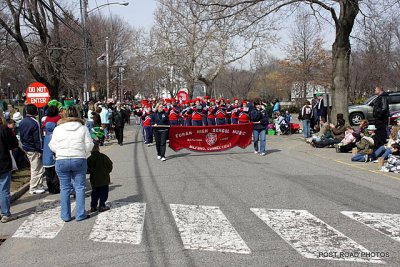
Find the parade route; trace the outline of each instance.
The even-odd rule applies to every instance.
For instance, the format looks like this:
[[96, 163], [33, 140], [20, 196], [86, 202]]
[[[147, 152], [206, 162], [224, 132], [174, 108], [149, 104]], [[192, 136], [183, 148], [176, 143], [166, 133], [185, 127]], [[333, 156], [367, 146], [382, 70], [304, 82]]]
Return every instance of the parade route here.
[[[185, 150], [174, 152], [168, 148], [165, 162], [158, 160], [154, 145], [149, 147], [143, 143], [139, 125], [126, 126], [124, 146], [119, 146], [113, 141], [100, 149], [114, 162], [109, 195], [111, 210], [101, 213], [92, 213], [91, 218], [81, 222], [60, 223], [59, 216], [58, 195], [25, 195], [13, 203], [11, 209], [13, 214], [21, 216], [18, 220], [0, 226], [0, 238], [5, 239], [0, 245], [0, 256], [3, 266], [209, 266], [400, 266], [400, 175], [392, 173], [381, 173], [375, 163], [354, 163], [350, 161], [351, 154], [335, 153], [334, 149], [316, 149], [302, 141], [301, 135], [267, 136], [267, 156], [254, 155], [252, 145], [245, 149], [236, 148], [222, 152], [198, 153]], [[86, 206], [88, 210], [90, 197], [86, 197]]]

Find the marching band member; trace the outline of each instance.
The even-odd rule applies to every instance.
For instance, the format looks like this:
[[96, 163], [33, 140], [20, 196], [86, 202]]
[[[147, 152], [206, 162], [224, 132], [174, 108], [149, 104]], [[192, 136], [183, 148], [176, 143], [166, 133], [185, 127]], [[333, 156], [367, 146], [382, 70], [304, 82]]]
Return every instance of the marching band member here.
[[192, 126], [203, 126], [203, 106], [201, 105], [201, 101], [198, 97], [195, 101], [195, 106], [191, 108], [189, 112], [192, 114]]
[[182, 111], [183, 118], [184, 124], [182, 125], [187, 126], [191, 126], [191, 121], [192, 115], [190, 112], [189, 114], [190, 106], [189, 106], [191, 102], [190, 100], [186, 101], [185, 100], [184, 109]]
[[175, 102], [169, 109], [168, 111], [170, 124], [172, 126], [178, 126], [179, 124], [180, 111]]
[[230, 125], [231, 123], [231, 113], [233, 109], [233, 108], [231, 104], [229, 99], [227, 99], [225, 100], [226, 106], [226, 113], [225, 120], [227, 121], [224, 123]]
[[215, 105], [215, 101], [214, 99], [210, 99], [209, 103], [207, 107], [207, 124], [211, 126], [215, 125], [216, 124], [215, 117], [215, 113], [217, 109], [217, 107]]
[[223, 98], [220, 98], [218, 105], [217, 110], [215, 113], [216, 117], [216, 125], [225, 125], [226, 123], [226, 106]]
[[240, 124], [249, 123], [250, 121], [249, 108], [247, 106], [247, 101], [242, 101], [242, 107], [238, 109], [235, 115], [238, 117], [238, 123]]
[[143, 130], [144, 138], [144, 144], [147, 144], [149, 147], [153, 142], [153, 130], [151, 124], [152, 109], [151, 109], [150, 105], [146, 105], [143, 110], [142, 112], [142, 116], [141, 117]]
[[238, 119], [239, 119], [237, 111], [238, 113], [239, 109], [239, 102], [238, 98], [234, 98], [234, 102], [232, 106], [231, 104], [231, 124], [238, 124]]

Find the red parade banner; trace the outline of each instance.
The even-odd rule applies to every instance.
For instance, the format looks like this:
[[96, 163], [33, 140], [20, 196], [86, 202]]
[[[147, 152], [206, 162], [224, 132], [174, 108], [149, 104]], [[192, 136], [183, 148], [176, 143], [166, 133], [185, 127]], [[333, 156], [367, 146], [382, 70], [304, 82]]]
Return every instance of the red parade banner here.
[[251, 122], [246, 124], [225, 125], [217, 126], [173, 126], [169, 128], [169, 147], [175, 151], [183, 149], [199, 152], [211, 152], [228, 150], [236, 146], [238, 146], [243, 149], [250, 145], [252, 140], [253, 125]]

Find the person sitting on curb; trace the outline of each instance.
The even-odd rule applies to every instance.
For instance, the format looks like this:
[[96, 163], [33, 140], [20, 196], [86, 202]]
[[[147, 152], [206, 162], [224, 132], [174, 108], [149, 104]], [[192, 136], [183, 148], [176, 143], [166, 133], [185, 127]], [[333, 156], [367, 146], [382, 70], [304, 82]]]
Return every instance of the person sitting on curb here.
[[392, 154], [388, 156], [388, 158], [387, 162], [383, 167], [382, 165], [381, 171], [387, 172], [391, 172], [398, 173], [400, 172], [400, 144], [396, 143], [392, 143], [390, 150], [391, 149]]
[[353, 128], [349, 126], [347, 128], [346, 126], [345, 136], [343, 140], [338, 144], [335, 146], [337, 154], [338, 153], [345, 153], [349, 152], [355, 147], [356, 139], [353, 134], [354, 134], [354, 128]]
[[[382, 157], [384, 159], [382, 160], [387, 160], [390, 154], [391, 156], [392, 152], [392, 144], [397, 143], [399, 143], [400, 140], [399, 135], [400, 134], [399, 130], [399, 126], [393, 126], [389, 137], [388, 143], [376, 149], [371, 155], [371, 159], [374, 163], [378, 163], [378, 158]], [[400, 123], [400, 119], [398, 119], [397, 121], [399, 125]]]
[[366, 133], [366, 130], [369, 124], [368, 120], [361, 120], [359, 127], [353, 134], [356, 139], [356, 142], [359, 142], [360, 141], [362, 136], [360, 135]]
[[374, 138], [376, 129], [375, 125], [369, 125], [367, 129], [368, 133], [362, 136], [361, 141], [357, 142], [356, 144], [357, 150], [358, 150], [356, 155], [354, 155], [351, 159], [351, 161], [362, 162], [367, 162], [370, 160], [370, 156], [373, 152], [374, 145], [375, 141]]
[[313, 135], [311, 138], [306, 139], [306, 142], [311, 144], [314, 141], [319, 142], [322, 140], [328, 139], [333, 137], [330, 130], [330, 124], [326, 121], [326, 117], [321, 117], [320, 120], [320, 131], [314, 134]]
[[343, 114], [338, 114], [337, 117], [337, 123], [336, 125], [330, 124], [331, 131], [333, 138], [322, 140], [319, 142], [313, 141], [312, 144], [314, 147], [321, 148], [329, 146], [334, 146], [334, 145], [339, 143], [344, 139], [345, 135], [345, 129], [346, 131], [345, 125], [345, 121], [343, 118]]

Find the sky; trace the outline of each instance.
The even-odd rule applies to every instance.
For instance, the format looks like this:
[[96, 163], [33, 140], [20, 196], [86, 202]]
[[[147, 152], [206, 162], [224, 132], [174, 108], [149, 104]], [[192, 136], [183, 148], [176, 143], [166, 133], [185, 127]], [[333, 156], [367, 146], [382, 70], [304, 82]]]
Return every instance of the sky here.
[[[113, 4], [102, 8], [98, 11], [92, 11], [95, 12], [101, 12], [105, 15], [118, 15], [136, 28], [142, 27], [149, 31], [153, 24], [153, 14], [157, 5], [157, 0], [126, 0], [129, 2], [129, 6], [124, 6]], [[288, 29], [278, 32], [280, 39], [280, 43], [268, 49], [268, 53], [276, 57], [281, 59], [285, 58], [285, 44], [289, 43], [288, 33]], [[88, 10], [91, 10], [97, 6], [109, 3], [121, 2], [124, 0], [88, 0]], [[327, 49], [331, 49], [334, 36], [332, 29], [322, 33], [326, 42], [324, 46]], [[287, 22], [287, 28], [290, 27], [290, 23], [294, 23], [290, 18]], [[79, 0], [74, 0], [75, 4], [79, 10]]]

